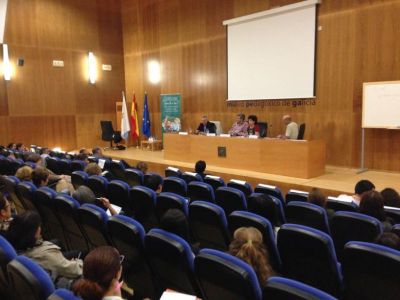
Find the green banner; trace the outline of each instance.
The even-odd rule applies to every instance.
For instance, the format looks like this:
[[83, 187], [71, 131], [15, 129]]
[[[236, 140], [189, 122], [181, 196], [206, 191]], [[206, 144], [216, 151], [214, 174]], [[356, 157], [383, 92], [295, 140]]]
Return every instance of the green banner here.
[[169, 132], [177, 132], [181, 131], [182, 126], [181, 125], [181, 112], [182, 114], [181, 105], [181, 94], [163, 94], [160, 96], [161, 100], [161, 119], [162, 133]]

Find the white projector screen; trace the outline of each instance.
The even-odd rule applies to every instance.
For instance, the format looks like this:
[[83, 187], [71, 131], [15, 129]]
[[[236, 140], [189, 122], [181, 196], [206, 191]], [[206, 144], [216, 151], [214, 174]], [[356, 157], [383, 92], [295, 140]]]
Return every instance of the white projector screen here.
[[5, 23], [6, 19], [7, 5], [7, 0], [0, 0], [0, 44], [2, 44], [4, 39]]
[[290, 99], [297, 98], [310, 98], [315, 96], [314, 86], [315, 60], [316, 14], [316, 6], [320, 0], [309, 0], [226, 21], [222, 24], [227, 25], [228, 63], [228, 100]]

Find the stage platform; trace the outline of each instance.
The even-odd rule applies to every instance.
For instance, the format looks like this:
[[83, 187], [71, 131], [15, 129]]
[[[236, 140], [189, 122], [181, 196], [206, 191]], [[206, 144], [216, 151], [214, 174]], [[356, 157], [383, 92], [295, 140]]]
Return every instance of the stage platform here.
[[[343, 193], [350, 194], [354, 193], [354, 187], [357, 182], [362, 179], [367, 179], [373, 182], [376, 186], [377, 190], [381, 190], [387, 187], [392, 187], [400, 192], [400, 173], [370, 170], [357, 175], [357, 169], [330, 166], [326, 166], [325, 175], [307, 179], [301, 179], [292, 177], [282, 176], [239, 169], [224, 168], [211, 165], [207, 165], [206, 173], [222, 177], [226, 182], [234, 178], [248, 181], [254, 187], [259, 183], [275, 185], [279, 186], [285, 194], [290, 189], [295, 189], [308, 191], [313, 187], [317, 187], [323, 190], [327, 196], [336, 196]], [[123, 159], [133, 166], [140, 161], [146, 162], [149, 166], [149, 172], [155, 172], [164, 176], [164, 171], [166, 167], [171, 166], [176, 167], [184, 171], [193, 171], [194, 165], [190, 163], [169, 160], [165, 160], [163, 151], [148, 151], [133, 147], [130, 147], [126, 150], [110, 150], [104, 151], [104, 155], [117, 159]]]

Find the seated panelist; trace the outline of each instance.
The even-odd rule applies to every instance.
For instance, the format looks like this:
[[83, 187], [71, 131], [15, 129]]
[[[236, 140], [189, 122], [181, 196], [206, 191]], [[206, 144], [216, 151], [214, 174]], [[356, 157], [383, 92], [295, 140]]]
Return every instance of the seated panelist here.
[[216, 133], [216, 125], [208, 120], [208, 118], [205, 114], [204, 116], [202, 116], [201, 122], [196, 131], [196, 134], [202, 134], [204, 135], [208, 133]]
[[248, 123], [245, 120], [245, 116], [243, 113], [239, 113], [238, 115], [237, 113], [237, 119], [235, 123], [232, 126], [228, 133], [232, 136], [246, 136], [247, 134]]
[[286, 127], [286, 130], [284, 135], [278, 135], [278, 138], [283, 139], [289, 139], [296, 140], [298, 136], [299, 130], [297, 123], [293, 122], [290, 115], [284, 115], [282, 119]]
[[248, 118], [248, 123], [247, 134], [249, 135], [253, 135], [260, 136], [260, 128], [256, 121], [258, 121], [257, 116], [253, 115], [249, 115]]

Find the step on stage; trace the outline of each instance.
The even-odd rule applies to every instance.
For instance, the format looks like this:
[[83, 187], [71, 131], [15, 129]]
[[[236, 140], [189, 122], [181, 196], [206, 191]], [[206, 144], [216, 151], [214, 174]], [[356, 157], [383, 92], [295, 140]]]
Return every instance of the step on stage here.
[[[379, 191], [387, 187], [390, 187], [400, 191], [400, 173], [379, 171], [370, 170], [357, 175], [357, 169], [339, 167], [327, 166], [324, 175], [312, 178], [305, 179], [276, 175], [240, 169], [226, 168], [219, 167], [207, 164], [206, 174], [208, 174], [222, 177], [226, 182], [233, 178], [247, 181], [254, 187], [259, 183], [275, 185], [279, 186], [285, 194], [290, 189], [295, 189], [307, 191], [314, 187], [318, 187], [324, 191], [326, 195], [332, 196], [336, 196], [342, 193], [350, 194], [354, 193], [354, 187], [357, 182], [362, 179], [367, 179], [373, 182]], [[104, 155], [116, 159], [122, 159], [128, 162], [131, 166], [135, 166], [139, 161], [143, 161], [147, 163], [149, 167], [149, 172], [154, 172], [164, 176], [165, 167], [173, 166], [185, 171], [193, 171], [195, 164], [169, 160], [164, 160], [164, 151], [148, 151], [133, 147], [130, 147], [122, 151], [110, 150], [104, 151]]]

